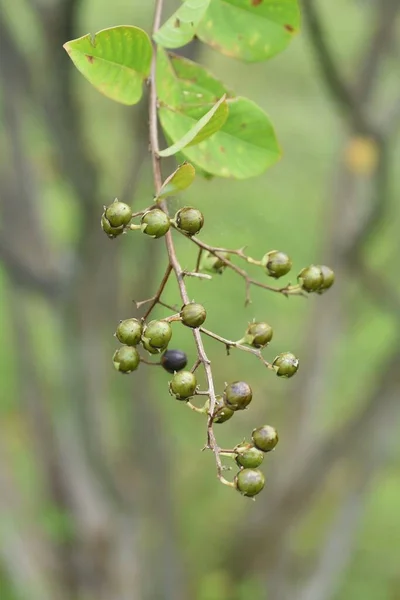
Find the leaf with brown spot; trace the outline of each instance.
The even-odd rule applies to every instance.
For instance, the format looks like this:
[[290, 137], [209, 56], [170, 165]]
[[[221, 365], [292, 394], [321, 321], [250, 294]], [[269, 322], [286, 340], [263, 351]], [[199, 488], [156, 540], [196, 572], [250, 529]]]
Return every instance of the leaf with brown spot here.
[[155, 41], [160, 45], [167, 48], [177, 48], [185, 45], [191, 41], [196, 33], [197, 27], [204, 15], [210, 3], [210, 0], [185, 0], [181, 6], [153, 36]]

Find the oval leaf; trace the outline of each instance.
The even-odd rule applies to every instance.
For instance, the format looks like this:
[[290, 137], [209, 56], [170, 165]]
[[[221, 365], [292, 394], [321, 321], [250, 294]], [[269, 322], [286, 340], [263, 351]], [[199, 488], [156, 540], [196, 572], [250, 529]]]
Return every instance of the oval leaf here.
[[[280, 149], [276, 139], [274, 131], [269, 119], [262, 109], [248, 99], [241, 97], [227, 100], [229, 107], [229, 116], [223, 127], [211, 137], [196, 146], [182, 149], [182, 155], [208, 173], [222, 177], [233, 177], [239, 179], [244, 179], [259, 175], [263, 172], [280, 158]], [[177, 132], [185, 131], [187, 124], [185, 115], [164, 109], [160, 111], [160, 120], [163, 128], [169, 137], [174, 139]]]
[[204, 15], [210, 3], [210, 0], [186, 0], [183, 5], [179, 8], [153, 36], [155, 41], [160, 45], [167, 48], [177, 48], [183, 46], [191, 41], [196, 33], [197, 27]]
[[194, 182], [196, 170], [190, 163], [186, 162], [178, 167], [175, 172], [170, 175], [165, 181], [162, 186], [160, 192], [157, 197], [157, 201], [163, 199], [169, 196], [175, 195], [188, 188]]
[[[200, 143], [217, 132], [224, 124], [228, 116], [228, 106], [226, 100], [226, 95], [225, 95], [193, 125], [193, 121], [197, 118], [195, 112], [186, 113], [182, 115], [178, 112], [172, 111], [166, 108], [159, 108], [159, 115], [161, 120], [161, 113], [166, 112], [177, 117], [177, 122], [180, 126], [184, 123], [183, 129], [179, 127], [179, 131], [182, 131], [181, 136], [178, 134], [178, 127], [171, 126], [174, 130], [173, 134], [168, 132], [172, 139], [180, 138], [171, 146], [164, 150], [159, 152], [159, 156], [166, 157], [175, 154], [188, 146], [193, 146]], [[204, 112], [204, 107], [197, 109]], [[175, 122], [171, 118], [170, 123]]]
[[119, 26], [99, 31], [96, 35], [88, 34], [80, 38], [65, 43], [64, 47], [77, 68], [92, 85], [103, 94], [111, 99], [126, 105], [132, 105], [138, 102], [142, 95], [143, 81], [149, 76], [152, 56], [152, 47], [150, 39], [146, 32], [139, 28], [131, 26]]
[[285, 49], [290, 42], [294, 34], [298, 32], [300, 24], [300, 12], [297, 0], [211, 0], [209, 7], [197, 30], [197, 36], [203, 41], [222, 53], [249, 62], [254, 62], [266, 60]]

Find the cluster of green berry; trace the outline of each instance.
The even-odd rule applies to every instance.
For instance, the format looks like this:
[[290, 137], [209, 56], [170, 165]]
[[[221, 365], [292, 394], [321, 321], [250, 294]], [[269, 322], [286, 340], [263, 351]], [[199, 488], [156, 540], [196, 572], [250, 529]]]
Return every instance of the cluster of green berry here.
[[[231, 450], [221, 450], [216, 444], [210, 445], [210, 428], [215, 424], [222, 424], [232, 418], [236, 412], [247, 409], [253, 398], [253, 393], [249, 384], [238, 380], [226, 385], [221, 395], [210, 392], [210, 379], [208, 375], [209, 390], [200, 391], [195, 371], [202, 362], [204, 367], [208, 360], [200, 356], [191, 370], [187, 370], [187, 355], [180, 350], [168, 348], [173, 334], [172, 323], [178, 322], [202, 335], [206, 335], [224, 344], [227, 350], [234, 348], [253, 353], [279, 377], [290, 378], [298, 371], [299, 362], [296, 356], [290, 352], [279, 353], [270, 364], [264, 358], [261, 353], [273, 339], [273, 330], [267, 322], [253, 322], [249, 324], [242, 338], [235, 342], [225, 339], [203, 327], [207, 317], [205, 307], [196, 302], [185, 302], [179, 312], [163, 319], [146, 321], [157, 302], [168, 308], [173, 308], [161, 302], [160, 297], [165, 285], [164, 281], [144, 319], [130, 318], [119, 322], [115, 335], [122, 345], [113, 355], [114, 366], [120, 373], [130, 373], [139, 367], [140, 362], [148, 363], [137, 350], [140, 346], [151, 355], [161, 355], [159, 365], [172, 375], [169, 385], [169, 393], [177, 399], [185, 403], [193, 410], [207, 416], [208, 445], [216, 455], [218, 475], [221, 481], [233, 487], [245, 496], [254, 497], [263, 489], [265, 482], [264, 475], [258, 468], [264, 460], [264, 454], [273, 450], [278, 442], [278, 434], [272, 426], [264, 425], [253, 430], [250, 443], [244, 441]], [[274, 250], [266, 253], [260, 261], [245, 255], [241, 250], [235, 251], [210, 247], [195, 237], [204, 226], [204, 217], [200, 211], [191, 207], [180, 208], [172, 219], [166, 211], [156, 205], [133, 215], [129, 206], [116, 200], [109, 206], [104, 208], [101, 220], [102, 229], [112, 239], [127, 231], [139, 230], [154, 238], [163, 237], [172, 228], [183, 234], [201, 248], [194, 275], [201, 270], [221, 274], [228, 266], [246, 279], [246, 287], [251, 283], [286, 294], [323, 293], [334, 284], [334, 273], [329, 267], [312, 265], [300, 271], [297, 285], [276, 289], [249, 278], [247, 272], [234, 265], [231, 260], [233, 254], [250, 263], [262, 267], [270, 277], [277, 279], [288, 274], [292, 267], [292, 261], [285, 253]], [[231, 483], [222, 476], [221, 456], [233, 457], [240, 470]], [[195, 406], [190, 400], [202, 396], [207, 396], [203, 407]], [[131, 223], [136, 216], [141, 218], [140, 224]], [[167, 272], [167, 278], [173, 267], [173, 260]], [[178, 281], [183, 272], [176, 272]]]
[[131, 224], [133, 216], [130, 208], [127, 204], [120, 202], [116, 199], [110, 206], [104, 207], [104, 211], [101, 218], [101, 226], [105, 233], [112, 239], [122, 234], [128, 230], [140, 230], [144, 233], [154, 238], [159, 238], [165, 235], [169, 230], [171, 225], [187, 235], [190, 236], [196, 235], [202, 229], [204, 222], [204, 218], [201, 212], [197, 209], [190, 207], [184, 207], [179, 209], [172, 220], [164, 211], [157, 207], [153, 207], [139, 214], [141, 221], [140, 225]]

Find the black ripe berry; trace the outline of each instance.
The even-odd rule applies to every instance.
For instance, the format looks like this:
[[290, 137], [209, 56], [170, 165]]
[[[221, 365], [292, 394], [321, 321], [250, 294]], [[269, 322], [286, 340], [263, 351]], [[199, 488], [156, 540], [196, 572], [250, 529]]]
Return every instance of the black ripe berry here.
[[172, 349], [164, 352], [163, 356], [161, 358], [161, 364], [166, 371], [173, 374], [174, 373], [182, 370], [186, 367], [187, 363], [187, 356], [184, 351]]

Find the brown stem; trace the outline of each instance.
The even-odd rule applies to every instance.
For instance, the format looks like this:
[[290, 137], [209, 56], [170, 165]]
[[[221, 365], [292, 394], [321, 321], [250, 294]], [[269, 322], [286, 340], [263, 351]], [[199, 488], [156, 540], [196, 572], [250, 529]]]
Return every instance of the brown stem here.
[[[207, 381], [210, 399], [209, 415], [207, 425], [207, 447], [214, 452], [217, 469], [217, 476], [222, 483], [232, 486], [231, 482], [227, 481], [222, 475], [223, 469], [218, 446], [213, 429], [213, 415], [216, 403], [216, 396], [210, 362], [205, 350], [199, 329], [194, 329], [193, 333], [198, 355], [198, 359], [203, 366]], [[159, 152], [157, 109], [158, 105], [156, 83], [156, 45], [153, 41], [153, 55], [149, 85], [150, 92], [149, 97], [149, 113], [150, 147], [152, 162], [155, 192], [157, 197], [162, 186], [162, 176]], [[184, 279], [184, 273], [178, 260], [172, 236], [172, 232], [168, 231], [165, 237], [170, 266], [175, 274], [183, 304], [188, 304], [190, 301]], [[153, 36], [157, 31], [160, 25], [163, 5], [163, 0], [156, 0], [155, 12], [153, 26]], [[168, 214], [167, 203], [164, 199], [159, 206]]]
[[202, 333], [223, 344], [224, 344], [228, 351], [231, 348], [235, 348], [243, 351], [248, 352], [254, 355], [268, 368], [272, 370], [275, 370], [271, 363], [265, 360], [262, 355], [261, 350], [243, 345], [243, 344], [226, 339], [204, 328], [200, 328], [201, 333]]
[[176, 310], [175, 309], [161, 302], [160, 299], [163, 292], [168, 281], [170, 275], [172, 271], [172, 267], [169, 263], [158, 290], [155, 295], [151, 298], [147, 300], [139, 302], [136, 302], [136, 308], [139, 308], [146, 303], [151, 302], [149, 307], [143, 316], [144, 321], [148, 317], [156, 305], [158, 303], [172, 310]]

